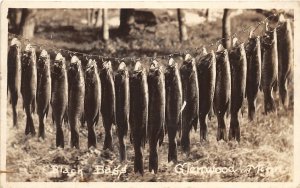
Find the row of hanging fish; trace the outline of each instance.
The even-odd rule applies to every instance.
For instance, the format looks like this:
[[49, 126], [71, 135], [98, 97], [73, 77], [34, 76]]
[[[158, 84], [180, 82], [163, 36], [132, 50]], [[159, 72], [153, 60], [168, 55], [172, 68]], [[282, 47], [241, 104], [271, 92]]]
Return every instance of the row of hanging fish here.
[[36, 109], [39, 119], [39, 126], [38, 137], [45, 138], [45, 121], [51, 105], [52, 111], [52, 118], [56, 128], [56, 147], [64, 147], [64, 135], [62, 127], [64, 123], [70, 124], [71, 140], [71, 147], [79, 148], [79, 139], [78, 128], [83, 121], [87, 123], [88, 135], [88, 147], [95, 146], [97, 142], [95, 128], [101, 114], [105, 132], [104, 149], [113, 149], [112, 134], [112, 124], [116, 125], [119, 142], [120, 161], [126, 160], [126, 151], [125, 138], [130, 128], [130, 140], [134, 147], [135, 156], [134, 163], [134, 171], [143, 174], [143, 150], [145, 143], [149, 143], [150, 152], [149, 159], [149, 170], [156, 173], [158, 169], [158, 160], [157, 145], [162, 143], [167, 133], [169, 142], [168, 161], [177, 161], [177, 145], [176, 134], [180, 137], [181, 146], [184, 152], [188, 153], [190, 149], [190, 131], [200, 123], [200, 140], [207, 140], [207, 117], [214, 113], [218, 121], [217, 140], [227, 140], [225, 113], [230, 113], [229, 139], [240, 140], [239, 114], [245, 97], [248, 101], [248, 116], [251, 121], [255, 116], [257, 95], [260, 87], [264, 94], [265, 114], [276, 110], [274, 99], [271, 92], [279, 87], [279, 92], [283, 105], [288, 108], [288, 94], [287, 83], [291, 72], [293, 60], [292, 50], [293, 52], [291, 28], [289, 21], [281, 17], [282, 26], [271, 31], [267, 30], [263, 37], [255, 36], [251, 33], [247, 44], [241, 43], [234, 37], [232, 49], [228, 50], [219, 45], [217, 51], [208, 53], [204, 48], [202, 54], [194, 57], [189, 54], [185, 55], [182, 66], [178, 68], [178, 64], [173, 58], [169, 59], [167, 66], [163, 69], [159, 62], [154, 60], [151, 64], [148, 72], [140, 61], [135, 62], [133, 70], [129, 72], [124, 61], [118, 65], [118, 70], [114, 74], [110, 61], [100, 62], [89, 59], [84, 68], [81, 61], [77, 56], [72, 57], [67, 67], [65, 58], [58, 52], [54, 60], [50, 60], [50, 56], [44, 49], [38, 58], [33, 47], [29, 43], [21, 54], [21, 43], [16, 39], [12, 39], [8, 54], [8, 88], [13, 111], [13, 124], [17, 127], [17, 112], [18, 100], [21, 92], [23, 99], [23, 107], [26, 113], [26, 125], [25, 134], [35, 134], [33, 115]]

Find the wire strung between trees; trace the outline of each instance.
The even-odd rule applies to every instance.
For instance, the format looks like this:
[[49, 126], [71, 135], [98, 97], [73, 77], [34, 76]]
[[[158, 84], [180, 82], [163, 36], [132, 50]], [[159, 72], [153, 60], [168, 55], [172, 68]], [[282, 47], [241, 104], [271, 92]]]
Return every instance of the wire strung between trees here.
[[[24, 42], [42, 50], [43, 49], [54, 52], [55, 54], [64, 52], [68, 54], [71, 56], [77, 55], [82, 56], [88, 58], [93, 58], [107, 59], [117, 61], [123, 61], [126, 59], [128, 59], [132, 61], [137, 61], [142, 59], [147, 59], [151, 60], [158, 59], [168, 59], [171, 57], [182, 56], [189, 53], [199, 53], [199, 50], [204, 49], [202, 48], [207, 47], [209, 48], [214, 46], [218, 46], [220, 43], [221, 45], [224, 40], [231, 40], [236, 37], [238, 37], [245, 33], [250, 33], [251, 30], [254, 33], [260, 27], [270, 21], [272, 21], [271, 17], [275, 18], [279, 15], [281, 14], [285, 15], [287, 13], [281, 13], [279, 14], [275, 13], [271, 15], [260, 21], [255, 25], [251, 25], [243, 26], [242, 29], [226, 37], [220, 38], [216, 40], [213, 40], [205, 45], [203, 45], [200, 47], [192, 48], [181, 51], [175, 52], [168, 55], [156, 56], [146, 56], [134, 58], [132, 57], [119, 57], [105, 56], [97, 54], [91, 54], [74, 51], [65, 49], [58, 48], [48, 43], [34, 42], [31, 40], [23, 37], [23, 36], [15, 34], [9, 32], [8, 34], [10, 39], [13, 38], [17, 38], [22, 42]], [[280, 30], [281, 24], [280, 25], [278, 21], [276, 25], [272, 30], [269, 31]], [[200, 51], [200, 56], [202, 53], [202, 51]]]

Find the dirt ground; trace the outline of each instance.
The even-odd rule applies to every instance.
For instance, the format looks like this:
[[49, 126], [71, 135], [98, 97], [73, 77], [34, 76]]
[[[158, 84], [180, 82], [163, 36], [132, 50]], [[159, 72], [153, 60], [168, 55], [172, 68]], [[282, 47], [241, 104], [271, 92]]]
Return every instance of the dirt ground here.
[[[184, 155], [179, 146], [178, 153], [178, 164], [168, 163], [167, 158], [168, 146], [167, 135], [159, 151], [159, 170], [157, 174], [148, 173], [148, 163], [149, 151], [148, 144], [144, 150], [145, 176], [133, 173], [133, 163], [134, 155], [133, 148], [128, 139], [126, 139], [128, 161], [121, 164], [118, 158], [118, 141], [113, 127], [114, 152], [102, 150], [104, 138], [104, 132], [101, 120], [96, 128], [98, 137], [98, 143], [97, 148], [87, 149], [87, 132], [86, 127], [80, 127], [80, 149], [69, 148], [69, 128], [64, 127], [66, 149], [56, 149], [55, 144], [55, 128], [52, 124], [51, 111], [47, 118], [46, 129], [46, 139], [42, 140], [24, 134], [26, 119], [21, 100], [18, 110], [19, 114], [19, 129], [12, 127], [12, 113], [11, 106], [7, 102], [7, 170], [16, 172], [7, 175], [7, 181], [101, 181], [147, 182], [151, 181], [168, 182], [178, 181], [197, 182], [211, 182], [215, 181], [232, 182], [266, 182], [270, 181], [283, 182], [293, 180], [293, 121], [294, 115], [293, 88], [291, 84], [290, 108], [285, 110], [279, 102], [278, 92], [275, 96], [277, 103], [277, 113], [263, 115], [263, 94], [259, 92], [257, 115], [253, 122], [249, 122], [247, 118], [247, 104], [246, 99], [240, 116], [241, 134], [241, 142], [216, 142], [216, 135], [217, 122], [214, 116], [209, 123], [208, 142], [200, 142], [199, 125], [197, 131], [191, 131], [191, 152], [189, 156]], [[156, 27], [145, 28], [138, 26], [126, 37], [119, 36], [114, 27], [111, 31], [111, 40], [106, 46], [98, 38], [100, 28], [88, 28], [81, 22], [86, 12], [82, 10], [45, 10], [41, 15], [33, 41], [53, 46], [57, 48], [66, 49], [87, 53], [106, 55], [116, 57], [141, 57], [159, 55], [166, 55], [184, 49], [190, 49], [209, 44], [211, 40], [215, 40], [221, 37], [221, 22], [219, 18], [214, 22], [206, 22], [188, 28], [189, 40], [181, 44], [179, 42], [176, 15], [170, 16], [167, 11], [160, 10], [155, 12], [159, 19], [159, 23]], [[264, 17], [252, 11], [246, 11], [232, 19], [232, 32], [240, 30], [242, 25], [254, 25]], [[248, 33], [241, 33], [240, 40], [246, 40]], [[36, 113], [34, 119], [36, 131], [38, 128], [38, 119]], [[117, 15], [117, 10], [111, 10], [111, 16]], [[227, 131], [230, 117], [226, 119]], [[216, 46], [208, 48], [216, 50]], [[256, 33], [261, 34], [262, 28]]]

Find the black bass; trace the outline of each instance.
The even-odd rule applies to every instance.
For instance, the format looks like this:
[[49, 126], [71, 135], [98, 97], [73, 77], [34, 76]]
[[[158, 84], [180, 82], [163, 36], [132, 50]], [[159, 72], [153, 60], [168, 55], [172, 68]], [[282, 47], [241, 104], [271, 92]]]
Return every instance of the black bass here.
[[8, 90], [10, 94], [10, 102], [12, 106], [13, 114], [13, 123], [14, 127], [18, 127], [18, 115], [17, 111], [18, 107], [18, 102], [20, 97], [21, 85], [21, 75], [22, 71], [21, 56], [21, 45], [20, 41], [16, 38], [12, 38], [8, 53], [7, 66], [7, 80]]
[[243, 104], [244, 98], [245, 98], [246, 88], [247, 65], [247, 61], [246, 54], [244, 46], [244, 43], [239, 44], [238, 39], [234, 37], [233, 42], [233, 48], [230, 50], [229, 55], [230, 62], [231, 82], [231, 96], [230, 113], [231, 117], [230, 122], [229, 136], [229, 140], [235, 139], [240, 142], [240, 126], [239, 119], [238, 115]]
[[182, 114], [183, 122], [182, 130], [181, 145], [184, 152], [189, 153], [190, 149], [190, 132], [193, 126], [195, 130], [197, 129], [199, 113], [199, 90], [197, 72], [196, 68], [195, 59], [189, 54], [187, 54], [183, 63], [180, 69], [181, 78], [182, 84], [183, 95], [183, 99], [185, 107], [183, 110]]
[[49, 111], [51, 96], [51, 80], [50, 59], [50, 55], [44, 50], [42, 50], [37, 62], [37, 113], [39, 117], [39, 132], [38, 136], [44, 139], [45, 137], [45, 121]]
[[92, 147], [90, 146], [96, 147], [97, 140], [96, 138], [95, 127], [98, 123], [100, 115], [101, 101], [101, 84], [97, 66], [95, 60], [93, 60], [89, 59], [89, 60], [85, 67], [85, 90], [84, 111], [84, 116], [86, 123], [87, 121], [88, 133], [88, 148]]
[[120, 161], [123, 161], [127, 159], [126, 154], [125, 136], [127, 136], [127, 134], [129, 126], [129, 120], [130, 104], [130, 100], [129, 79], [129, 74], [125, 63], [121, 62], [119, 65], [117, 72], [115, 76], [115, 81], [116, 103], [116, 118], [117, 132], [119, 141], [119, 145]]
[[129, 116], [130, 124], [130, 139], [134, 146], [135, 157], [134, 158], [134, 172], [136, 173], [138, 172], [143, 175], [144, 173], [143, 154], [142, 150], [145, 145], [147, 137], [148, 117], [148, 110], [149, 98], [147, 78], [146, 72], [139, 61], [137, 61], [134, 66], [133, 72], [130, 76], [130, 118]]
[[67, 114], [68, 98], [68, 80], [66, 66], [65, 58], [59, 53], [58, 53], [55, 58], [52, 68], [51, 73], [51, 100], [52, 114], [53, 122], [55, 123], [56, 127], [56, 146], [59, 147], [64, 148], [64, 135], [62, 127], [63, 124], [66, 119]]
[[216, 75], [216, 59], [215, 54], [212, 50], [212, 52], [208, 54], [205, 48], [203, 50], [203, 56], [200, 56], [196, 57], [196, 63], [198, 76], [199, 92], [199, 109], [200, 131], [200, 140], [207, 140], [207, 116], [212, 108], [215, 91]]
[[250, 33], [250, 34], [248, 43], [245, 50], [246, 50], [247, 62], [247, 68], [246, 89], [246, 95], [248, 103], [248, 118], [251, 122], [253, 120], [255, 116], [257, 96], [261, 82], [261, 50], [260, 37], [255, 37], [253, 36], [253, 32]]
[[22, 57], [22, 74], [21, 87], [21, 91], [23, 99], [23, 104], [25, 109], [26, 115], [26, 126], [25, 133], [26, 135], [30, 133], [35, 136], [35, 130], [33, 120], [33, 115], [36, 109], [36, 102], [37, 82], [37, 78], [36, 57], [36, 53], [34, 48], [29, 44], [26, 47]]
[[149, 72], [147, 80], [148, 80], [149, 96], [149, 107], [148, 126], [148, 130], [147, 134], [149, 141], [150, 154], [149, 159], [149, 171], [152, 172], [157, 173], [158, 169], [158, 163], [157, 144], [161, 145], [165, 132], [165, 106], [166, 102], [165, 93], [165, 78], [162, 69], [158, 64], [158, 63], [155, 59], [150, 66]]
[[74, 148], [79, 148], [79, 140], [78, 127], [84, 112], [84, 108], [85, 88], [85, 84], [83, 72], [82, 68], [81, 63], [77, 56], [72, 56], [68, 71], [68, 93], [69, 97], [68, 102], [68, 115], [71, 132], [71, 148], [76, 147]]
[[289, 97], [288, 84], [288, 80], [291, 75], [291, 73], [293, 65], [293, 41], [291, 24], [289, 19], [285, 19], [283, 15], [281, 14], [279, 18], [279, 24], [281, 25], [278, 29], [277, 41], [278, 55], [278, 68], [279, 88], [279, 92], [281, 100], [282, 103], [285, 108], [288, 108], [289, 104]]
[[264, 95], [264, 100], [265, 114], [272, 112], [275, 112], [276, 110], [275, 102], [273, 96], [273, 90], [277, 91], [278, 81], [278, 61], [277, 40], [277, 33], [275, 28], [272, 32], [268, 29], [268, 25], [266, 23], [266, 32], [262, 39], [263, 58], [262, 63], [262, 73], [261, 82]]
[[168, 158], [168, 162], [172, 161], [176, 163], [177, 161], [177, 145], [176, 136], [177, 132], [181, 131], [182, 127], [182, 101], [183, 97], [182, 90], [182, 86], [181, 79], [178, 67], [178, 65], [174, 60], [173, 58], [170, 58], [168, 64], [166, 68], [165, 76], [166, 98], [166, 129], [168, 134], [169, 144]]
[[227, 140], [226, 127], [225, 121], [224, 118], [226, 111], [229, 109], [231, 96], [231, 81], [230, 64], [228, 55], [228, 51], [220, 44], [216, 53], [216, 82], [214, 100], [214, 113], [216, 114], [218, 123], [217, 136], [217, 141], [221, 140], [222, 139], [226, 141]]
[[103, 150], [108, 149], [113, 150], [112, 137], [112, 124], [116, 124], [116, 103], [115, 88], [113, 72], [112, 68], [111, 63], [110, 61], [107, 61], [103, 63], [102, 68], [100, 73], [100, 77], [102, 90], [102, 95], [101, 110], [104, 128], [105, 130], [105, 137]]

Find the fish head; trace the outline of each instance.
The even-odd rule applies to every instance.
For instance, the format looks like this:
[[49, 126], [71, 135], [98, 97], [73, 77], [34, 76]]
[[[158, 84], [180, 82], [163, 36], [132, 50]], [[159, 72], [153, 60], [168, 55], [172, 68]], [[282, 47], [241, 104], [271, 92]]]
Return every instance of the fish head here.
[[23, 56], [28, 57], [36, 58], [35, 57], [35, 48], [32, 48], [34, 47], [30, 44], [27, 44], [24, 51]]
[[107, 60], [109, 61], [104, 61], [102, 65], [102, 70], [106, 71], [105, 70], [107, 71], [112, 69], [111, 61]]
[[11, 42], [9, 50], [10, 52], [13, 56], [14, 57], [19, 56], [17, 55], [21, 54], [21, 45], [20, 41], [16, 38], [13, 38]]
[[195, 58], [193, 58], [190, 54], [186, 54], [182, 65], [184, 67], [190, 69], [195, 65]]
[[122, 61], [119, 65], [118, 67], [118, 71], [125, 71], [127, 68], [125, 62]]
[[89, 59], [86, 66], [86, 71], [85, 69], [86, 73], [92, 73], [96, 71], [97, 69], [97, 64], [95, 60]]
[[[220, 58], [225, 60], [223, 61], [227, 61], [224, 59], [228, 58], [228, 53], [227, 49], [224, 48], [222, 44], [219, 44], [219, 45], [216, 52], [216, 59], [220, 59]], [[221, 62], [223, 62], [222, 60]]]
[[165, 73], [171, 75], [169, 76], [173, 75], [178, 66], [176, 61], [172, 58], [171, 57], [168, 61], [168, 64], [165, 71], [167, 72]]
[[81, 70], [81, 63], [80, 59], [76, 56], [74, 56], [76, 55], [72, 56], [70, 63], [70, 69], [71, 71], [80, 72]]
[[137, 61], [134, 66], [134, 72], [142, 72], [143, 68], [141, 62], [139, 61]]
[[10, 48], [15, 49], [19, 52], [20, 50], [21, 52], [21, 43], [17, 38], [13, 38], [11, 41]]
[[47, 51], [43, 49], [42, 52], [41, 52], [37, 62], [38, 64], [38, 66], [44, 67], [45, 65], [49, 65], [50, 59], [50, 57]]
[[286, 20], [283, 14], [280, 14], [278, 18], [278, 22], [282, 22], [280, 23], [286, 22]]
[[55, 72], [59, 71], [63, 69], [65, 69], [65, 59], [62, 55], [61, 53], [58, 53], [55, 58], [53, 65], [53, 68]]

